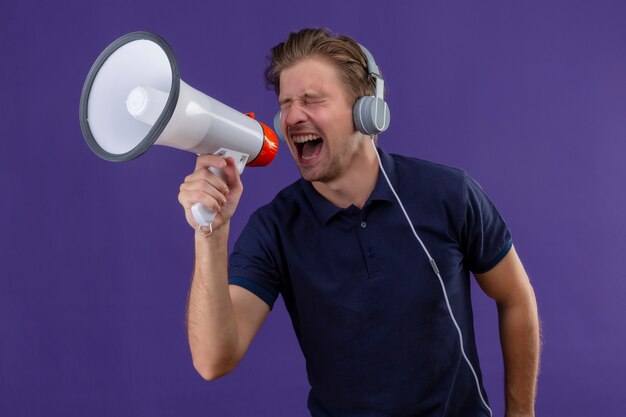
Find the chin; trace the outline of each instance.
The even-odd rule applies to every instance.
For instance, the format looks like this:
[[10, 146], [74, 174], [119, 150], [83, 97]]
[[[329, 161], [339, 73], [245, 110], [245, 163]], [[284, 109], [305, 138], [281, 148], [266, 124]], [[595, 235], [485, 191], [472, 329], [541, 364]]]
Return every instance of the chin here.
[[338, 178], [339, 176], [338, 172], [331, 170], [327, 169], [323, 170], [308, 170], [300, 168], [300, 172], [303, 179], [310, 182], [315, 182], [328, 183]]
[[298, 166], [300, 173], [302, 178], [308, 181], [319, 181], [320, 173], [319, 173], [314, 170], [306, 168], [307, 167]]

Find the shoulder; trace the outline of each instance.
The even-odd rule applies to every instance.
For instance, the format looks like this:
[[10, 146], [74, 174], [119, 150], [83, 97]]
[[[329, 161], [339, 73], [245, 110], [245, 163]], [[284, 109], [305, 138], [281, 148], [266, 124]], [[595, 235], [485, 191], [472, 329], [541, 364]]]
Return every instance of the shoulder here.
[[413, 157], [394, 154], [387, 155], [392, 159], [395, 173], [396, 181], [399, 186], [406, 191], [412, 190], [422, 195], [428, 195], [448, 198], [453, 197], [459, 198], [464, 195], [468, 183], [473, 181], [467, 172], [462, 169]]
[[264, 224], [262, 225], [281, 228], [287, 223], [289, 219], [301, 215], [305, 201], [303, 180], [299, 179], [281, 190], [270, 202], [260, 207], [254, 211], [249, 220], [249, 224]]
[[440, 177], [449, 179], [462, 178], [468, 173], [462, 169], [422, 159], [410, 156], [394, 154], [389, 154], [399, 170], [418, 174], [427, 175], [433, 177]]

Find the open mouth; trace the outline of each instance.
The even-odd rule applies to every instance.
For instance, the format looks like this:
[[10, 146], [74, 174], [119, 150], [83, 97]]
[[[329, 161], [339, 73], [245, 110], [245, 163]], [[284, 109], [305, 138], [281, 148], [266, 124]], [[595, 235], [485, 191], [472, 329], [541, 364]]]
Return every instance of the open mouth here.
[[312, 160], [319, 156], [323, 146], [323, 139], [317, 135], [311, 134], [305, 135], [293, 135], [292, 138], [297, 150], [299, 158], [303, 162]]

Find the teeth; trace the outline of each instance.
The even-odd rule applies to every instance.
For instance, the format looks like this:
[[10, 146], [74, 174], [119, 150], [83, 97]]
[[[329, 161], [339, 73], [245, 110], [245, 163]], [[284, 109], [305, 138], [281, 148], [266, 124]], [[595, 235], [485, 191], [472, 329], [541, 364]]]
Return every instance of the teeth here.
[[319, 136], [311, 134], [306, 135], [296, 136], [291, 135], [292, 140], [296, 143], [303, 143], [314, 140], [319, 139]]

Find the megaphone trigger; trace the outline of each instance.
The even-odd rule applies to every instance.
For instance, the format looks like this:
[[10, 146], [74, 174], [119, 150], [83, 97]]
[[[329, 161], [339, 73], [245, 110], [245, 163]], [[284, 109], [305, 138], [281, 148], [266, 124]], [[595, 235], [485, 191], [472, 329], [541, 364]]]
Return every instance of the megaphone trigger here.
[[[212, 226], [216, 213], [210, 210], [200, 203], [196, 203], [190, 208], [195, 220], [199, 226], [206, 227]], [[247, 154], [228, 149], [223, 148], [214, 153], [214, 154], [225, 159], [229, 157], [233, 158], [240, 174], [242, 174], [249, 156]], [[226, 181], [224, 171], [217, 168], [210, 167], [209, 170], [224, 181]]]

